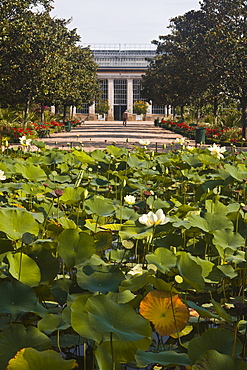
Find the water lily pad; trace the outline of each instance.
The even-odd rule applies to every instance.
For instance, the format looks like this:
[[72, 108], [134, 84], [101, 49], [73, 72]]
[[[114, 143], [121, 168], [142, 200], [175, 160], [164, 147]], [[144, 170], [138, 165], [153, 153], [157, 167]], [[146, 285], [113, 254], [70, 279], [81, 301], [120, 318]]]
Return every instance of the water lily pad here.
[[181, 353], [177, 353], [173, 351], [169, 351], [156, 353], [150, 352], [143, 352], [142, 350], [138, 350], [136, 355], [135, 356], [138, 366], [139, 367], [145, 367], [149, 365], [150, 364], [157, 364], [168, 367], [174, 367], [179, 365], [184, 366], [189, 366], [190, 362], [187, 354]]
[[112, 233], [110, 232], [100, 231], [102, 232], [97, 232], [94, 236], [95, 246], [97, 251], [102, 251], [107, 249], [111, 247], [112, 243]]
[[5, 370], [9, 360], [15, 356], [17, 352], [23, 348], [31, 347], [39, 351], [43, 351], [51, 348], [51, 342], [49, 338], [44, 334], [40, 332], [36, 327], [30, 326], [26, 328], [20, 324], [14, 324], [7, 329], [3, 330], [0, 335], [0, 370]]
[[42, 332], [47, 333], [45, 334], [50, 334], [57, 330], [66, 330], [70, 325], [66, 322], [63, 319], [62, 315], [58, 314], [48, 314], [42, 319], [38, 322], [38, 329]]
[[113, 205], [112, 201], [103, 197], [104, 196], [94, 196], [94, 198], [85, 200], [84, 204], [86, 212], [89, 214], [95, 214], [99, 216], [107, 217], [113, 215], [115, 211], [115, 207]]
[[86, 307], [88, 314], [89, 320], [92, 326], [96, 329], [102, 333], [114, 333], [120, 340], [125, 341], [136, 341], [146, 337], [151, 337], [151, 328], [147, 320], [138, 315], [134, 309], [128, 305], [122, 304], [118, 304], [114, 302], [109, 298], [103, 295], [97, 295], [99, 296], [92, 297], [87, 300]]
[[157, 268], [160, 271], [165, 274], [166, 273], [172, 269], [176, 264], [176, 257], [173, 252], [165, 248], [160, 247], [162, 248], [157, 248], [154, 253], [146, 255], [146, 260], [147, 260], [149, 264], [154, 264]]
[[30, 181], [38, 182], [45, 181], [47, 177], [47, 176], [44, 170], [38, 165], [34, 165], [30, 163], [24, 163], [26, 164], [21, 163], [17, 163], [16, 166], [16, 172], [20, 173], [24, 177]]
[[95, 252], [94, 241], [93, 237], [88, 234], [84, 232], [79, 233], [76, 229], [66, 229], [58, 236], [58, 249], [57, 247], [58, 252], [65, 262], [67, 266], [71, 268], [76, 265], [81, 263], [90, 258], [93, 254]]
[[199, 358], [196, 362], [192, 367], [192, 370], [202, 370], [200, 369], [209, 370], [247, 370], [247, 364], [240, 359], [231, 357], [230, 355], [223, 354], [218, 352], [215, 350], [209, 350], [199, 357]]
[[58, 259], [54, 257], [51, 251], [46, 249], [42, 249], [44, 250], [37, 250], [32, 253], [29, 255], [37, 264], [40, 270], [41, 274], [41, 278], [40, 282], [44, 284], [45, 283], [52, 282], [56, 276], [58, 272], [59, 268], [59, 263]]
[[119, 288], [119, 291], [122, 292], [126, 290], [135, 291], [137, 291], [144, 286], [147, 282], [147, 277], [151, 274], [147, 273], [144, 273], [144, 274], [136, 276], [132, 276], [131, 278], [127, 280], [123, 280]]
[[95, 163], [95, 160], [85, 152], [83, 151], [74, 150], [73, 152], [74, 156], [76, 156], [82, 163], [93, 164]]
[[198, 291], [202, 291], [203, 287], [204, 289], [205, 282], [202, 276], [202, 268], [196, 262], [195, 263], [191, 257], [190, 259], [190, 254], [185, 252], [177, 252], [178, 258], [177, 266], [179, 271], [179, 273], [187, 283]]
[[84, 193], [85, 189], [80, 187], [76, 188], [75, 188], [68, 187], [64, 189], [64, 193], [63, 194], [60, 198], [60, 201], [66, 204], [67, 204], [71, 205], [81, 201], [83, 198]]
[[[188, 353], [191, 363], [194, 364], [200, 356], [204, 354], [207, 351], [212, 349], [226, 355], [232, 355], [232, 351], [234, 344], [234, 333], [224, 329], [218, 328], [216, 329], [210, 329], [198, 337], [194, 337], [189, 343], [188, 349]], [[237, 337], [235, 351], [234, 355], [237, 356], [241, 353], [242, 349], [242, 344], [241, 342]]]
[[118, 292], [119, 285], [124, 280], [124, 276], [117, 266], [99, 266], [85, 265], [77, 274], [77, 280], [80, 287], [91, 292], [101, 292], [102, 294], [106, 294], [109, 292]]
[[65, 278], [60, 278], [62, 279], [55, 280], [50, 290], [54, 297], [57, 302], [61, 305], [62, 305], [67, 301], [67, 297], [69, 293], [70, 289], [72, 285], [72, 280]]
[[92, 296], [89, 294], [83, 294], [74, 301], [71, 306], [71, 324], [74, 330], [82, 337], [89, 339], [91, 339], [99, 343], [102, 341], [103, 337], [103, 333], [97, 330], [97, 328], [94, 328], [89, 321], [88, 316], [87, 309], [86, 311], [85, 307], [87, 300]]
[[32, 215], [26, 211], [21, 210], [17, 209], [3, 209], [3, 207], [0, 211], [0, 230], [6, 233], [8, 237], [15, 240], [20, 239], [24, 233], [28, 232], [37, 236], [39, 231], [39, 226]]
[[213, 240], [214, 245], [221, 246], [223, 249], [230, 248], [233, 250], [235, 250], [245, 245], [245, 240], [239, 233], [235, 233], [231, 230], [226, 229], [222, 230], [217, 230], [213, 232], [214, 237]]
[[110, 362], [111, 360], [111, 350], [113, 347], [115, 361], [119, 362], [120, 363], [127, 363], [135, 360], [135, 355], [138, 349], [144, 351], [148, 349], [151, 342], [151, 338], [144, 338], [137, 341], [131, 341], [113, 340], [112, 343], [112, 347], [110, 341], [104, 341], [97, 349], [95, 354], [97, 359], [99, 359], [100, 353], [102, 353], [102, 349], [105, 349], [108, 353], [108, 362], [110, 358]]
[[41, 272], [39, 267], [33, 259], [27, 255], [23, 253], [18, 253], [12, 254], [10, 251], [7, 255], [7, 257], [9, 264], [9, 272], [14, 278], [27, 285], [31, 287], [33, 287], [39, 285], [41, 278]]
[[37, 298], [35, 294], [32, 289], [28, 286], [21, 283], [17, 281], [11, 282], [7, 281], [3, 281], [0, 285], [0, 294], [1, 298], [0, 303], [0, 313], [9, 313], [13, 318], [15, 320], [22, 314], [26, 312], [34, 312], [42, 315], [46, 315], [47, 310], [37, 302]]
[[40, 352], [32, 348], [24, 348], [18, 352], [14, 358], [10, 360], [7, 369], [10, 370], [21, 370], [19, 369], [28, 370], [34, 370], [32, 369], [39, 370], [47, 369], [60, 370], [72, 370], [78, 366], [75, 360], [65, 360], [56, 352], [52, 350], [48, 350], [46, 351]]

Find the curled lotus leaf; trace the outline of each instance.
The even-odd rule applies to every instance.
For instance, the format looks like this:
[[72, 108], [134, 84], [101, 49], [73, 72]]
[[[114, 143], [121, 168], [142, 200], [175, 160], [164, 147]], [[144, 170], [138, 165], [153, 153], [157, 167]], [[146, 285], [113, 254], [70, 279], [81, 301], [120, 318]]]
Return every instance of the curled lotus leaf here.
[[18, 352], [14, 358], [9, 361], [7, 368], [7, 370], [18, 370], [22, 369], [29, 370], [35, 369], [36, 370], [50, 369], [57, 370], [70, 370], [74, 369], [78, 366], [75, 360], [65, 360], [56, 352], [52, 350], [48, 350], [40, 352], [33, 348], [23, 348]]

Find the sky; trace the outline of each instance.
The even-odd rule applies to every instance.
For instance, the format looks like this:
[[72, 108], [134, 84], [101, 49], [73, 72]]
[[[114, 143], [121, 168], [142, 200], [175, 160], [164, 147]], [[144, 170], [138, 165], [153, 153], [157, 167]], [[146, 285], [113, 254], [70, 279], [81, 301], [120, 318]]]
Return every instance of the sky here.
[[76, 28], [78, 33], [81, 37], [81, 42], [86, 45], [99, 44], [134, 44], [139, 45], [146, 44], [150, 44], [152, 40], [158, 40], [160, 35], [164, 35], [170, 33], [168, 26], [171, 18], [181, 15], [191, 10], [199, 10], [199, 0], [101, 0], [54, 0], [53, 4], [54, 8], [51, 13], [51, 16], [66, 19], [72, 18], [71, 22], [67, 27], [71, 29]]

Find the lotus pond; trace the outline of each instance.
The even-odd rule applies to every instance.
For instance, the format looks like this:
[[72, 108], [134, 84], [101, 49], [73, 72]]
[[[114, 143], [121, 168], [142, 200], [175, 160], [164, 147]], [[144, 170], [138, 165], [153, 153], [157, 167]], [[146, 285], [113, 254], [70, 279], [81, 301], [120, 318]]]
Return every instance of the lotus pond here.
[[185, 147], [165, 153], [156, 153], [145, 147], [131, 150], [109, 145], [104, 151], [96, 150], [88, 154], [77, 146], [69, 151], [47, 148], [43, 142], [33, 141], [38, 150], [29, 151], [24, 147], [6, 149], [1, 153], [0, 170], [0, 313], [0, 370], [38, 370], [42, 369], [67, 370], [76, 368], [90, 370], [153, 369], [204, 369], [208, 370], [247, 369], [246, 359], [247, 307], [246, 295], [247, 179], [247, 153], [241, 152]]

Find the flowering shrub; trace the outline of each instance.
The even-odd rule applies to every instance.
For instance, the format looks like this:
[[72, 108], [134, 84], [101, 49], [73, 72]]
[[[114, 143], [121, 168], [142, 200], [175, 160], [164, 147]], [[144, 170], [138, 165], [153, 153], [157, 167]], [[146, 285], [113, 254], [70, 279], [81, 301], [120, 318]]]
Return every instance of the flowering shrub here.
[[[221, 142], [238, 143], [238, 142], [243, 143], [242, 132], [241, 128], [237, 127], [224, 127], [224, 128], [217, 126], [205, 124], [200, 124], [200, 127], [205, 127], [206, 132], [205, 133], [206, 139], [213, 141]], [[190, 125], [185, 122], [177, 122], [169, 120], [161, 120], [161, 126], [165, 127], [171, 130], [192, 138], [195, 134], [196, 125]]]
[[[42, 137], [41, 133], [45, 131], [49, 131], [50, 133], [59, 132], [63, 130], [64, 130], [64, 123], [59, 122], [55, 121], [50, 121], [52, 122], [45, 122], [41, 123], [35, 122], [29, 124], [27, 128], [24, 128], [20, 125], [14, 125], [16, 126], [10, 125], [6, 125], [0, 126], [0, 132], [2, 140], [2, 142], [4, 138], [9, 141], [12, 142], [19, 142], [19, 138], [23, 136], [30, 139], [34, 139], [38, 137]], [[79, 121], [72, 121], [72, 125], [77, 125]]]
[[146, 102], [144, 101], [136, 101], [135, 103], [134, 101], [133, 107], [133, 111], [134, 113], [139, 115], [144, 114], [148, 113], [147, 112], [148, 106]]

